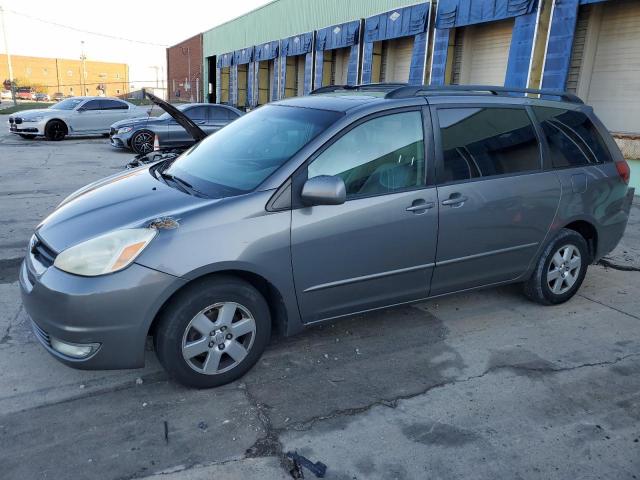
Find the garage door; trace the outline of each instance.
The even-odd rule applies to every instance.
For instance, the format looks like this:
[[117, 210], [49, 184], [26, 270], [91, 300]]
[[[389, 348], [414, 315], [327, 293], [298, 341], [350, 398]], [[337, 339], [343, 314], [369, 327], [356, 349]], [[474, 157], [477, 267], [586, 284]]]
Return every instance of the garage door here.
[[333, 66], [335, 74], [334, 77], [335, 84], [342, 85], [347, 85], [347, 76], [350, 53], [350, 48], [340, 48], [335, 50], [333, 59], [335, 63]]
[[461, 37], [461, 45], [456, 45], [457, 48], [462, 48], [461, 60], [459, 65], [460, 73], [454, 72], [454, 78], [459, 78], [460, 84], [495, 85], [504, 85], [514, 21], [510, 19], [504, 21], [464, 27], [464, 33]]
[[414, 36], [385, 41], [383, 42], [382, 49], [381, 82], [408, 82], [412, 54], [414, 43]]
[[[597, 36], [597, 41], [593, 43], [593, 64], [588, 85], [580, 83], [579, 90], [610, 130], [618, 132], [640, 132], [640, 3], [636, 0], [624, 0], [615, 2], [607, 2], [592, 12], [593, 24], [589, 27], [594, 29], [592, 35]], [[589, 65], [585, 63], [586, 70]], [[585, 71], [583, 75], [589, 74]]]

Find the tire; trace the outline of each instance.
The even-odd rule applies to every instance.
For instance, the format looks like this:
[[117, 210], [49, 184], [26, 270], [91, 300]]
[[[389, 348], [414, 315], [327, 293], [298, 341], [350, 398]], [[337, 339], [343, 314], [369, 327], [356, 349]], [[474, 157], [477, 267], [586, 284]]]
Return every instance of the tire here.
[[36, 135], [24, 134], [19, 134], [20, 137], [27, 140], [32, 140], [36, 138]]
[[528, 281], [524, 283], [524, 293], [531, 300], [544, 305], [555, 305], [563, 303], [573, 297], [580, 287], [585, 277], [590, 260], [590, 255], [587, 243], [583, 236], [573, 230], [561, 229], [556, 236], [546, 247], [538, 259], [534, 272]]
[[132, 136], [130, 141], [131, 149], [137, 154], [146, 154], [153, 151], [154, 135], [153, 133], [147, 130], [142, 130], [137, 132]]
[[66, 124], [60, 120], [51, 120], [46, 124], [45, 129], [45, 135], [48, 140], [53, 141], [59, 141], [64, 139], [68, 132]]
[[208, 388], [220, 386], [242, 377], [258, 360], [268, 344], [271, 333], [271, 320], [268, 306], [263, 296], [250, 284], [237, 278], [229, 276], [217, 276], [198, 281], [178, 293], [161, 315], [154, 336], [154, 345], [159, 361], [172, 378], [184, 385], [197, 388]]

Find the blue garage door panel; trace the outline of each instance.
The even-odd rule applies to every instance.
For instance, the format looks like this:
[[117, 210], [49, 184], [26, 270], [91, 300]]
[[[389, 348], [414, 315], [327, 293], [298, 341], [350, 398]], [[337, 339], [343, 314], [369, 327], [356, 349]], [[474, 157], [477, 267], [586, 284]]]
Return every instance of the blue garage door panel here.
[[223, 54], [218, 57], [217, 62], [217, 67], [220, 68], [228, 67], [232, 65], [233, 63], [234, 56], [234, 52], [228, 52], [230, 53]]
[[[279, 53], [279, 47], [280, 43], [277, 39], [276, 41], [267, 42], [253, 47], [253, 62], [250, 68], [250, 79], [249, 83], [251, 91], [251, 107], [256, 107], [258, 102], [259, 82], [258, 67], [257, 62], [270, 61], [276, 59]], [[274, 76], [271, 82], [270, 100], [275, 98], [277, 81], [277, 68], [274, 68]]]
[[411, 36], [415, 37], [409, 76], [410, 83], [423, 84], [424, 66], [426, 55], [426, 34], [431, 3], [427, 2], [408, 7], [398, 9], [367, 18], [365, 22], [363, 41], [362, 83], [371, 83], [373, 54], [373, 42]]
[[[358, 46], [360, 26], [360, 21], [353, 21], [346, 23], [324, 28], [316, 32], [315, 52], [315, 71], [314, 88], [322, 87], [324, 60], [324, 51], [334, 49], [351, 47], [348, 65], [347, 76], [347, 84], [357, 84], [358, 52]], [[305, 70], [305, 89], [306, 87], [306, 72]]]
[[313, 35], [312, 31], [307, 33], [293, 36], [280, 41], [280, 87], [278, 90], [278, 99], [284, 98], [285, 87], [286, 83], [286, 59], [283, 57], [305, 55], [305, 65], [303, 93], [306, 95], [311, 91], [312, 81], [313, 61], [312, 63], [313, 55], [312, 49]]
[[537, 8], [538, 0], [439, 0], [436, 22], [436, 28], [440, 29], [464, 26], [479, 23], [501, 20], [531, 13]]
[[431, 73], [431, 85], [441, 86], [445, 84], [445, 77], [449, 43], [450, 33], [450, 29], [446, 28], [436, 30], [434, 41], [434, 48]]
[[221, 103], [221, 94], [222, 90], [221, 79], [221, 70], [220, 68], [216, 68], [216, 103]]
[[532, 13], [527, 15], [518, 16], [515, 21], [510, 48], [506, 74], [505, 79], [505, 86], [517, 88], [527, 88], [529, 69], [535, 35], [537, 17], [537, 13]]
[[278, 56], [279, 52], [279, 41], [271, 41], [254, 47], [254, 61], [265, 61], [270, 60]]
[[548, 41], [542, 84], [543, 88], [564, 90], [568, 74], [579, 5], [579, 0], [556, 0]]
[[233, 61], [235, 65], [247, 64], [253, 61], [254, 53], [254, 47], [245, 48], [245, 49], [234, 51], [234, 59]]

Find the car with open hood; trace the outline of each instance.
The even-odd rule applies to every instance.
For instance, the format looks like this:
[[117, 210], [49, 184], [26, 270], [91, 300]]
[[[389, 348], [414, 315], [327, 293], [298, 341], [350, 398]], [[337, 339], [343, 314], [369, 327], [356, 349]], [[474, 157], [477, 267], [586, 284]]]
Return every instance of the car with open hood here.
[[259, 360], [273, 332], [291, 336], [307, 326], [363, 312], [491, 286], [520, 283], [526, 296], [544, 306], [567, 302], [580, 288], [588, 267], [616, 247], [627, 225], [634, 190], [629, 187], [630, 170], [615, 142], [591, 109], [570, 93], [477, 86], [431, 88], [398, 84], [324, 87], [309, 96], [278, 101], [252, 111], [174, 157], [118, 173], [69, 195], [35, 230], [19, 274], [22, 299], [38, 340], [54, 357], [70, 366], [88, 369], [134, 368], [144, 366], [146, 338], [152, 336], [159, 361], [174, 379], [194, 387], [215, 387], [239, 378]]
[[71, 97], [43, 109], [24, 110], [10, 116], [8, 120], [10, 132], [26, 139], [32, 139], [38, 136], [44, 136], [49, 140], [59, 141], [70, 135], [108, 135], [111, 125], [118, 120], [138, 117], [144, 114], [146, 110], [123, 100], [117, 98], [99, 97]]
[[110, 142], [113, 147], [129, 149], [138, 154], [147, 154], [154, 150], [154, 141], [157, 148], [172, 149], [186, 148], [194, 144], [198, 140], [176, 119], [176, 111], [188, 119], [207, 135], [215, 132], [241, 116], [243, 112], [231, 106], [218, 104], [194, 103], [180, 104], [168, 112], [166, 106], [170, 104], [145, 91], [145, 95], [157, 105], [164, 109], [165, 113], [156, 118], [148, 116], [132, 119], [127, 119], [116, 122], [110, 126]]

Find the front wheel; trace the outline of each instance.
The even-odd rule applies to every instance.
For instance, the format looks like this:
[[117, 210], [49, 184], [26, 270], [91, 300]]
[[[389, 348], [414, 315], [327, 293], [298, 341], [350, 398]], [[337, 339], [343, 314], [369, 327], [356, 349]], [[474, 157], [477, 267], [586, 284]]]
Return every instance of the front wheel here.
[[198, 388], [207, 388], [219, 386], [240, 378], [255, 364], [262, 354], [270, 338], [271, 322], [268, 306], [263, 296], [250, 284], [234, 277], [220, 276], [198, 281], [177, 294], [160, 318], [154, 338], [156, 353], [162, 365], [173, 378], [185, 385]]
[[64, 139], [67, 134], [67, 128], [64, 122], [57, 120], [52, 120], [47, 123], [45, 130], [45, 135], [48, 140], [55, 141], [59, 141]]
[[547, 246], [539, 258], [535, 269], [531, 277], [524, 285], [524, 294], [535, 302], [546, 305], [553, 305], [565, 302], [571, 298], [580, 287], [585, 277], [590, 260], [590, 256], [587, 243], [583, 236], [573, 230], [562, 229]]
[[154, 134], [145, 130], [137, 132], [132, 136], [130, 143], [132, 150], [137, 154], [145, 154], [149, 153], [153, 150], [154, 140]]

